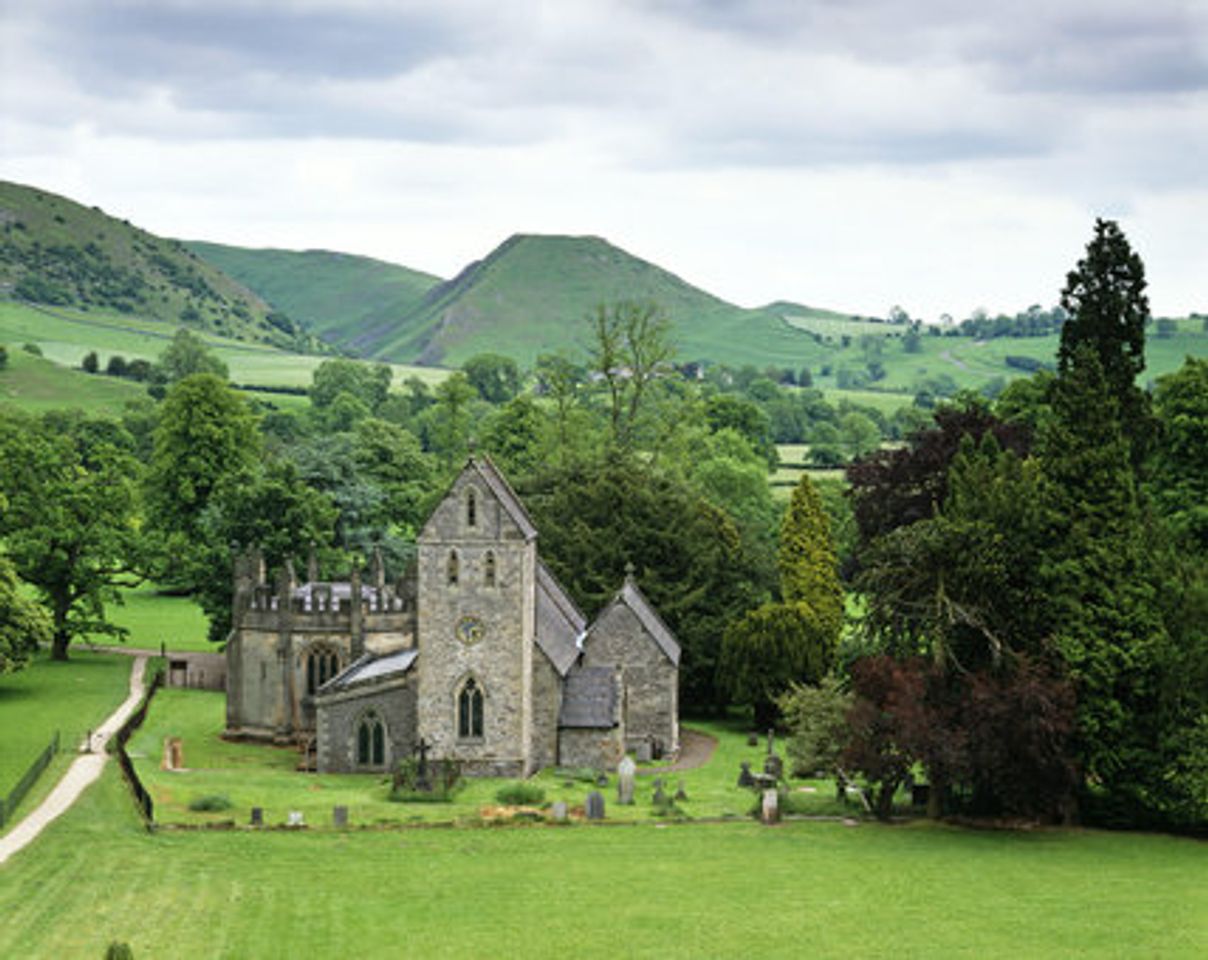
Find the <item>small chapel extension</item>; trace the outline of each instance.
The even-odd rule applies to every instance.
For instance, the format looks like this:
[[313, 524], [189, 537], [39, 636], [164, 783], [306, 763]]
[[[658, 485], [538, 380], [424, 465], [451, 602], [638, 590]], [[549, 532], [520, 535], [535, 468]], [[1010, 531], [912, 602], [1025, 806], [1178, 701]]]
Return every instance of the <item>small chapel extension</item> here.
[[519, 499], [488, 457], [471, 457], [420, 533], [415, 565], [398, 583], [387, 584], [377, 555], [364, 579], [355, 570], [346, 583], [320, 583], [312, 561], [306, 582], [298, 584], [288, 563], [272, 588], [254, 551], [237, 562], [233, 630], [228, 645], [227, 735], [312, 745], [318, 770], [326, 772], [383, 771], [412, 754], [422, 739], [434, 756], [456, 760], [469, 775], [525, 776], [548, 765], [611, 767], [628, 751], [644, 759], [678, 752], [678, 643], [629, 575], [600, 615], [590, 624], [538, 556], [538, 532]]

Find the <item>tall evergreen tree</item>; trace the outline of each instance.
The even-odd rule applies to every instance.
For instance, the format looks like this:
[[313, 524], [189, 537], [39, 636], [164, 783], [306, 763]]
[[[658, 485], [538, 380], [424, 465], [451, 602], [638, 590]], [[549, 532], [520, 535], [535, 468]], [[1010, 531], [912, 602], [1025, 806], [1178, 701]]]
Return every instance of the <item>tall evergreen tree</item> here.
[[778, 557], [782, 598], [787, 603], [804, 603], [812, 609], [823, 627], [837, 639], [842, 624], [844, 600], [843, 590], [839, 580], [837, 558], [830, 530], [830, 523], [819, 496], [808, 475], [804, 473], [793, 492], [789, 507], [782, 521]]
[[1110, 393], [1118, 405], [1125, 436], [1134, 445], [1134, 463], [1139, 462], [1147, 414], [1145, 397], [1134, 381], [1144, 368], [1145, 326], [1150, 317], [1143, 263], [1115, 221], [1096, 219], [1094, 238], [1087, 246], [1086, 255], [1068, 275], [1061, 297], [1061, 305], [1070, 316], [1062, 327], [1058, 358], [1059, 375], [1067, 375], [1078, 362], [1079, 348], [1085, 344], [1093, 350]]

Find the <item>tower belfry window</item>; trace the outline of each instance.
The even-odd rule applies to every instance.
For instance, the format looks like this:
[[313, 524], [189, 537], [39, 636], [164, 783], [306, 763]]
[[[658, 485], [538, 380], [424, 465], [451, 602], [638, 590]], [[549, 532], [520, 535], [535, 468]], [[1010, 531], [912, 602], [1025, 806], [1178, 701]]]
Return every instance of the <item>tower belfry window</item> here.
[[493, 587], [497, 585], [497, 576], [496, 559], [493, 552], [488, 551], [485, 556], [484, 561], [484, 583], [486, 586]]
[[456, 550], [451, 550], [447, 562], [447, 582], [452, 585], [457, 584], [459, 579], [459, 558]]

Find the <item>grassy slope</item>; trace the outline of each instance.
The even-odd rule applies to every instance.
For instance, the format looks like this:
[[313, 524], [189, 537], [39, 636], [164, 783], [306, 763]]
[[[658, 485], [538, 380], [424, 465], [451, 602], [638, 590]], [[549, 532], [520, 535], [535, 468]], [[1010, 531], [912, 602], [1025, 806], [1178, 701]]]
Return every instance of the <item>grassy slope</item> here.
[[106, 377], [91, 376], [75, 369], [70, 369], [10, 347], [8, 367], [0, 372], [0, 404], [8, 404], [33, 413], [68, 407], [78, 407], [97, 414], [119, 417], [127, 401], [145, 395], [145, 389], [133, 383]]
[[[70, 761], [71, 756], [89, 728], [93, 728], [123, 701], [126, 693], [132, 662], [127, 656], [96, 654], [74, 649], [67, 664], [51, 661], [45, 652], [39, 654], [29, 667], [14, 674], [0, 675], [0, 794], [6, 794], [47, 744], [55, 730], [60, 730], [63, 753], [38, 782], [44, 793]], [[31, 793], [18, 810], [18, 814], [32, 808], [37, 798]]]
[[[153, 585], [144, 585], [138, 588], [122, 590], [123, 603], [119, 605], [106, 605], [106, 614], [112, 622], [131, 631], [124, 643], [129, 647], [159, 650], [162, 642], [167, 650], [180, 651], [217, 652], [218, 648], [206, 639], [207, 621], [199, 606], [187, 597], [160, 594]], [[116, 643], [110, 636], [98, 635], [91, 639], [95, 644], [110, 645]]]
[[399, 318], [418, 307], [425, 294], [442, 280], [433, 275], [365, 257], [326, 251], [292, 251], [273, 249], [250, 249], [190, 240], [186, 245], [194, 252], [294, 318], [303, 321], [312, 332], [339, 346], [348, 346], [362, 328]]
[[735, 362], [757, 361], [779, 352], [809, 351], [814, 342], [770, 312], [742, 310], [687, 284], [683, 280], [596, 237], [516, 235], [453, 280], [432, 292], [431, 301], [399, 323], [367, 329], [357, 344], [373, 355], [403, 359], [424, 358], [424, 362], [457, 364], [477, 352], [503, 349], [527, 365], [540, 353], [562, 349], [581, 350], [587, 343], [586, 315], [596, 304], [624, 299], [654, 299], [673, 319], [680, 358], [732, 356]]
[[290, 339], [267, 323], [268, 306], [263, 300], [174, 241], [160, 238], [100, 211], [36, 188], [0, 181], [0, 286], [17, 284], [28, 274], [55, 285], [63, 298], [59, 304], [92, 309], [113, 309], [122, 302], [125, 312], [162, 322], [181, 323], [184, 311], [191, 308], [197, 316], [189, 325], [244, 340], [284, 343]]
[[1208, 899], [1202, 844], [1160, 836], [1072, 832], [972, 832], [928, 825], [848, 828], [836, 823], [797, 823], [770, 830], [751, 824], [325, 833], [245, 832], [145, 834], [138, 825], [113, 764], [64, 818], [0, 871], [0, 956], [98, 957], [113, 938], [130, 942], [136, 956], [177, 958], [325, 956], [391, 957], [496, 956], [679, 957], [766, 956], [1197, 957], [1208, 934]]
[[[157, 323], [112, 313], [55, 308], [39, 309], [23, 304], [0, 302], [0, 343], [6, 344], [14, 373], [32, 358], [20, 349], [26, 342], [37, 344], [47, 360], [63, 365], [49, 371], [40, 367], [35, 382], [50, 381], [36, 390], [23, 387], [24, 393], [16, 393], [8, 371], [0, 372], [0, 400], [7, 399], [18, 405], [34, 410], [73, 405], [90, 407], [95, 404], [109, 412], [119, 412], [126, 398], [146, 395], [142, 386], [102, 376], [89, 377], [69, 367], [77, 367], [85, 354], [95, 349], [103, 370], [111, 355], [119, 354], [128, 359], [156, 359], [170, 341], [174, 329]], [[228, 364], [233, 382], [274, 386], [309, 386], [313, 370], [326, 359], [321, 356], [295, 353], [206, 334], [204, 338], [216, 354]], [[447, 375], [444, 370], [393, 364], [396, 385], [409, 376], [417, 376], [436, 383]], [[267, 398], [280, 405], [291, 398], [277, 395]]]

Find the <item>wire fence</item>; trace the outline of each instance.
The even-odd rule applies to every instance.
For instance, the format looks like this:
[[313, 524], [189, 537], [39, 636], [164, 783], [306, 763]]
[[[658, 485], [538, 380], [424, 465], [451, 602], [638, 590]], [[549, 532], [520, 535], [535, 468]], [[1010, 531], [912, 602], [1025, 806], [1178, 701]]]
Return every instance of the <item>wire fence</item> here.
[[60, 732], [56, 731], [45, 748], [33, 762], [6, 797], [0, 797], [0, 828], [4, 827], [21, 802], [60, 749]]

